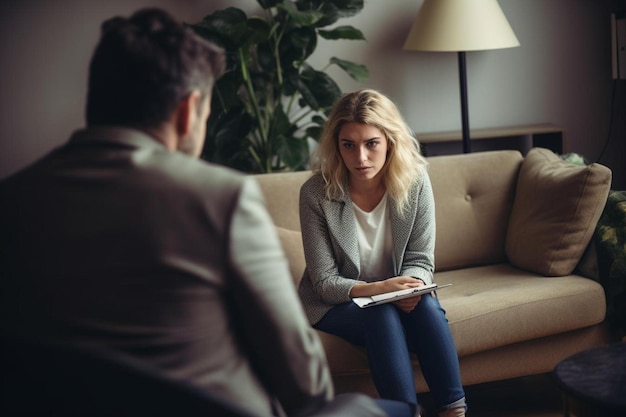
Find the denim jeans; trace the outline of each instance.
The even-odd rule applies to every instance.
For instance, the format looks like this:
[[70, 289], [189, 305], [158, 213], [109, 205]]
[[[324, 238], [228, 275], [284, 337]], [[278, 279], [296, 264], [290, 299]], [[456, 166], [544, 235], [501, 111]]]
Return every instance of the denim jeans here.
[[336, 335], [356, 345], [365, 347], [368, 357], [373, 381], [381, 398], [403, 401], [412, 404], [417, 404], [417, 400], [413, 373], [409, 353], [416, 353], [422, 372], [428, 385], [435, 405], [441, 410], [454, 407], [465, 406], [465, 395], [461, 382], [457, 352], [444, 311], [437, 298], [430, 295], [423, 295], [414, 310], [406, 314], [390, 303], [362, 309], [352, 302], [341, 304], [332, 308], [314, 327], [322, 331]]

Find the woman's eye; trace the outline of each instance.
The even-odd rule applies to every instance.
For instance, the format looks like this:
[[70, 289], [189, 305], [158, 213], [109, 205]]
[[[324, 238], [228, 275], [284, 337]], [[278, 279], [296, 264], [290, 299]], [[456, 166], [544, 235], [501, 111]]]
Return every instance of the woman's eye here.
[[366, 144], [370, 147], [374, 147], [378, 145], [378, 142], [376, 141], [371, 141]]
[[344, 142], [343, 146], [345, 147], [343, 148], [350, 149], [354, 147], [354, 144], [346, 142]]

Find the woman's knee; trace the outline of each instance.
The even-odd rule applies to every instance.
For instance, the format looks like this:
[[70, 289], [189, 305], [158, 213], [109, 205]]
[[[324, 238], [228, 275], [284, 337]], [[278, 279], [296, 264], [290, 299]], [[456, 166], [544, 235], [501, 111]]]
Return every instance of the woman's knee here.
[[413, 311], [406, 316], [405, 321], [411, 323], [417, 322], [432, 325], [436, 323], [440, 323], [447, 326], [448, 322], [445, 311], [442, 307], [437, 298], [430, 295], [423, 295], [422, 298]]
[[437, 297], [430, 294], [426, 294], [421, 297], [419, 304], [417, 304], [416, 309], [427, 310], [432, 312], [441, 313], [445, 315], [445, 311], [441, 305]]
[[398, 311], [393, 304], [388, 303], [377, 306], [364, 309], [363, 319], [366, 324], [366, 328], [377, 332], [384, 331], [389, 331], [394, 332], [402, 330], [402, 323]]
[[395, 306], [391, 303], [388, 303], [363, 309], [364, 315], [368, 320], [387, 321], [396, 321], [398, 318], [398, 311]]

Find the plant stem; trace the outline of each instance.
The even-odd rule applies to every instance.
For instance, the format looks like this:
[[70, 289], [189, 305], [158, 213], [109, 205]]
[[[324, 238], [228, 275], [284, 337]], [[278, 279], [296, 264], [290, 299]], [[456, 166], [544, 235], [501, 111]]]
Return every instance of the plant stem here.
[[[286, 24], [282, 26], [280, 33], [281, 34], [277, 34], [275, 30], [273, 33], [274, 43], [273, 47], [273, 51], [277, 73], [278, 83], [282, 92], [283, 79], [280, 55], [279, 48], [280, 43], [284, 34], [287, 25]], [[270, 14], [273, 25], [275, 23], [273, 14]]]
[[299, 93], [295, 92], [294, 93], [291, 97], [287, 108], [286, 110], [286, 114], [289, 115], [290, 115], [292, 107], [298, 94]]
[[251, 144], [248, 148], [248, 151], [251, 155], [255, 161], [259, 166], [262, 171], [263, 171], [263, 165], [261, 161], [261, 159], [252, 145]]
[[268, 139], [268, 133], [267, 126], [264, 125], [261, 113], [258, 104], [256, 97], [255, 91], [251, 81], [250, 75], [247, 68], [244, 55], [241, 47], [238, 51], [242, 74], [251, 102], [256, 117], [259, 122], [259, 129], [262, 141], [266, 142]]
[[304, 113], [299, 116], [292, 121], [292, 124], [296, 124], [300, 121], [305, 117], [314, 112], [312, 109], [307, 109], [309, 110], [305, 110]]

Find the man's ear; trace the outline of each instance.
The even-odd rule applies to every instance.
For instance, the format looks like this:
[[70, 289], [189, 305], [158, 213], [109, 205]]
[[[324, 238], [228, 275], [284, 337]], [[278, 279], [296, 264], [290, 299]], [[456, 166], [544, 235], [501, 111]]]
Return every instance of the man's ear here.
[[180, 102], [176, 111], [176, 129], [179, 136], [184, 136], [188, 134], [194, 126], [194, 122], [198, 115], [198, 111], [202, 101], [200, 91], [194, 90]]

